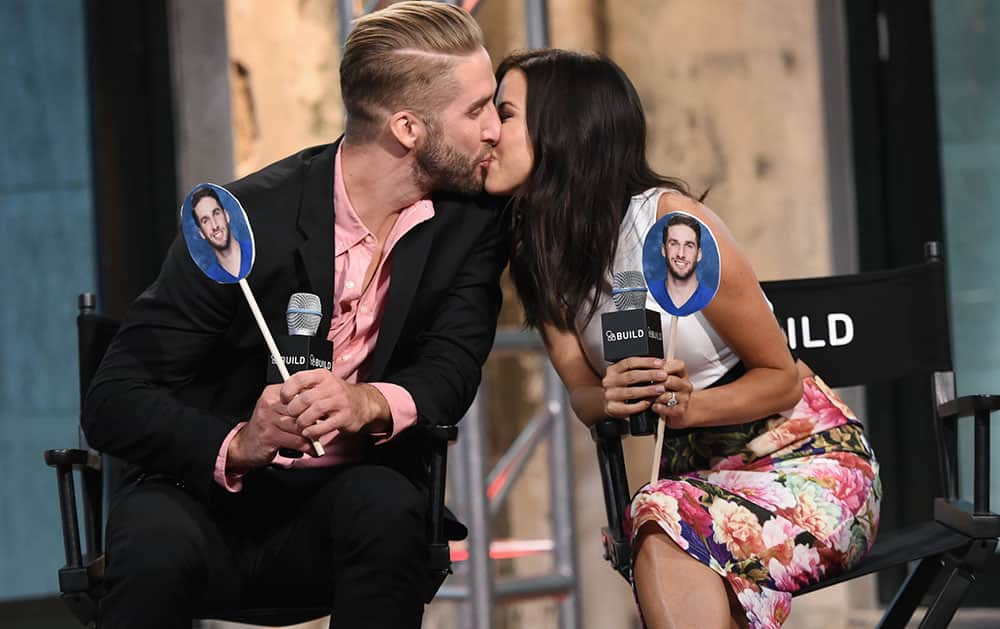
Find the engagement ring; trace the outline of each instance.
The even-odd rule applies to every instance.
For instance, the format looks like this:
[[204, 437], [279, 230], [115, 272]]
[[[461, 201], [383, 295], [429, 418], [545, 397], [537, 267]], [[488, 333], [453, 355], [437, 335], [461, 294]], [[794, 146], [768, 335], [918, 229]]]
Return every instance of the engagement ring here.
[[669, 399], [666, 403], [667, 408], [668, 407], [673, 407], [677, 405], [678, 401], [676, 397], [676, 392], [672, 391]]

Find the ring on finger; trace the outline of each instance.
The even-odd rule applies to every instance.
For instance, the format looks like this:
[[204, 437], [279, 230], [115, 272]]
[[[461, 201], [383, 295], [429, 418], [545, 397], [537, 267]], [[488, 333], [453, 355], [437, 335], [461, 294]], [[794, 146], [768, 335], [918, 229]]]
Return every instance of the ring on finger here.
[[666, 405], [667, 407], [671, 408], [677, 405], [678, 401], [676, 396], [676, 392], [672, 391], [670, 393], [670, 398], [667, 400]]

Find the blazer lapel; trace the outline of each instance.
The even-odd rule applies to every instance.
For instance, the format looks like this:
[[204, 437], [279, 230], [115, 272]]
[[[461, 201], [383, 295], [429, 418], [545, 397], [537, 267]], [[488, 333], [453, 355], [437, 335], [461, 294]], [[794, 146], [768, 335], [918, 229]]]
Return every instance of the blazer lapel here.
[[302, 196], [298, 221], [298, 227], [305, 240], [297, 251], [309, 282], [309, 289], [319, 296], [322, 306], [322, 318], [316, 336], [325, 340], [329, 332], [331, 320], [334, 279], [334, 228], [335, 224], [334, 193], [333, 189], [335, 157], [340, 141], [332, 144], [307, 164], [304, 176]]
[[437, 224], [437, 214], [441, 208], [435, 203], [435, 217], [416, 226], [398, 241], [391, 252], [391, 278], [378, 337], [368, 369], [368, 380], [381, 379], [397, 342], [421, 278], [430, 250]]

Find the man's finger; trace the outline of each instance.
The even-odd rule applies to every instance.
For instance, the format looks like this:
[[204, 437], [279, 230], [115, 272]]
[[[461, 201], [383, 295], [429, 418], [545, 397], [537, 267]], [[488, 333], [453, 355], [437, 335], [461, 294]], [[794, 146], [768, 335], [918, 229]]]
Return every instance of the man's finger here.
[[281, 400], [286, 404], [290, 403], [296, 395], [305, 390], [316, 386], [325, 380], [336, 377], [329, 370], [318, 368], [310, 370], [302, 371], [293, 374], [281, 387]]
[[316, 396], [313, 389], [305, 389], [296, 395], [287, 405], [288, 410], [287, 414], [293, 416], [299, 416], [311, 406]]
[[328, 399], [318, 401], [296, 416], [296, 422], [301, 431], [302, 430], [309, 427], [328, 416], [332, 411], [336, 410]]
[[336, 414], [323, 418], [302, 431], [303, 437], [310, 440], [318, 440], [322, 443], [328, 442], [324, 437], [334, 432], [339, 433], [342, 427], [342, 421]]
[[297, 437], [301, 435], [301, 429], [297, 424], [295, 418], [287, 415], [279, 418], [274, 423], [275, 428], [281, 433], [293, 435]]
[[281, 448], [288, 448], [297, 450], [303, 452], [309, 453], [313, 452], [311, 442], [300, 435], [280, 431], [275, 433], [274, 437], [275, 445]]

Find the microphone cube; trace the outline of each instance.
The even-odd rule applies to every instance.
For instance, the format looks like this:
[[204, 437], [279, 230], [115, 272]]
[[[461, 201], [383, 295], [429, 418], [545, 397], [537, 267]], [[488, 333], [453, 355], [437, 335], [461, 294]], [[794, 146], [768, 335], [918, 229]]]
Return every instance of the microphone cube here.
[[607, 312], [602, 314], [603, 347], [605, 360], [609, 363], [614, 363], [626, 358], [635, 356], [664, 358], [662, 325], [659, 313], [644, 308]]
[[[290, 375], [302, 371], [320, 368], [330, 369], [332, 365], [332, 344], [328, 341], [314, 336], [296, 335], [274, 335], [275, 343]], [[282, 378], [272, 357], [268, 354], [267, 379], [268, 384], [282, 383]]]

